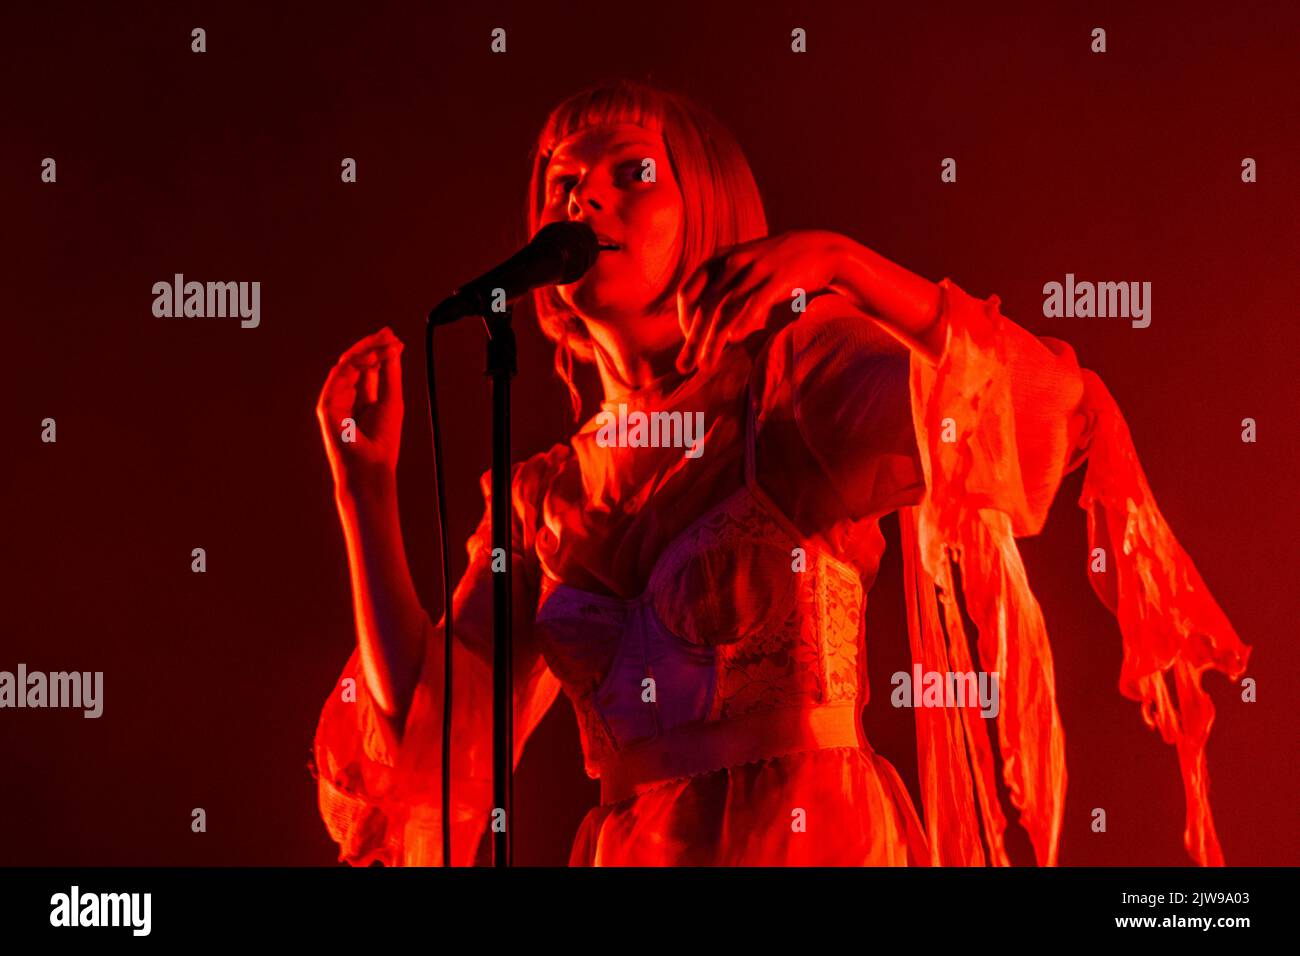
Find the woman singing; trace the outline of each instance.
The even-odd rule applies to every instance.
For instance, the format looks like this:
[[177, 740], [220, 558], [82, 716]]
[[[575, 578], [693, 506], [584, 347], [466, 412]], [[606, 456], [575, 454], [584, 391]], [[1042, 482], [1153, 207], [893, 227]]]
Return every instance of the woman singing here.
[[[1248, 654], [1159, 514], [1111, 395], [1064, 342], [1032, 335], [948, 280], [933, 284], [833, 231], [792, 231], [770, 238], [754, 177], [732, 135], [688, 98], [623, 80], [580, 92], [552, 111], [537, 142], [530, 186], [530, 228], [565, 219], [588, 222], [603, 243], [597, 262], [579, 281], [538, 292], [535, 307], [581, 418], [573, 361], [593, 363], [604, 391], [601, 409], [567, 440], [513, 468], [515, 758], [561, 689], [577, 712], [587, 773], [601, 780], [601, 803], [583, 819], [569, 862], [576, 865], [1007, 865], [992, 749], [995, 733], [1008, 789], [1041, 865], [1056, 864], [1066, 776], [1050, 646], [1013, 539], [1040, 532], [1062, 476], [1085, 462], [1090, 582], [1119, 620], [1125, 650], [1121, 689], [1178, 751], [1186, 792], [1186, 848], [1202, 865], [1222, 862], [1208, 807], [1204, 743], [1214, 714], [1200, 677], [1210, 666], [1239, 677]], [[441, 864], [442, 629], [422, 609], [408, 572], [398, 519], [395, 476], [402, 412], [399, 341], [387, 328], [355, 344], [331, 371], [317, 407], [349, 554], [358, 645], [324, 707], [314, 744], [321, 814], [351, 864]], [[996, 724], [967, 700], [916, 709], [923, 822], [894, 768], [863, 738], [865, 602], [884, 550], [878, 519], [900, 512], [911, 653], [919, 675], [984, 672], [998, 682]], [[452, 862], [470, 865], [491, 812], [491, 503], [468, 545], [470, 564], [455, 593]], [[657, 441], [632, 423], [654, 413], [703, 427], [683, 441]], [[956, 599], [958, 586], [978, 633], [967, 639]], [[359, 423], [355, 441], [339, 440], [343, 419]]]

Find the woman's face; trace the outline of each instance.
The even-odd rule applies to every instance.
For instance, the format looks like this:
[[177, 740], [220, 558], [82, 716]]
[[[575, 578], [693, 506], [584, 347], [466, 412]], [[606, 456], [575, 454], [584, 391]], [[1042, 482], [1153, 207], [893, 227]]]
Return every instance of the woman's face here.
[[[677, 265], [683, 234], [683, 201], [660, 134], [632, 123], [584, 128], [557, 144], [546, 169], [545, 196], [541, 225], [560, 220], [578, 220], [588, 223], [605, 244], [617, 244], [617, 249], [602, 249], [594, 266], [577, 281], [556, 287], [561, 299], [580, 316], [597, 322], [618, 323], [645, 318], [648, 306], [662, 293]], [[655, 181], [644, 181], [645, 159], [653, 159]]]

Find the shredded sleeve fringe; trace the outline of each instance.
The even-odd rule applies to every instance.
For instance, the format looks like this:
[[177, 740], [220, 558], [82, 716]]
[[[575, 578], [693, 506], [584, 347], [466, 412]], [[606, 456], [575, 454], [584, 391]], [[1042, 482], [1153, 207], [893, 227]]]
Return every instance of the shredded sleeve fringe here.
[[[910, 644], [914, 661], [930, 672], [975, 670], [956, 597], [952, 560], [959, 569], [966, 610], [977, 629], [979, 662], [999, 675], [1002, 703], [998, 734], [1005, 783], [1041, 865], [1056, 865], [1066, 783], [1064, 734], [1056, 704], [1052, 655], [1040, 607], [1029, 586], [1015, 538], [1040, 532], [1063, 475], [1088, 462], [1080, 505], [1088, 515], [1088, 572], [1092, 587], [1119, 622], [1123, 645], [1120, 692], [1141, 703], [1144, 721], [1177, 749], [1186, 797], [1185, 847], [1199, 865], [1224, 864], [1209, 806], [1205, 745], [1215, 710], [1200, 681], [1209, 667], [1238, 679], [1250, 656], [1157, 508], [1121, 412], [1097, 374], [1081, 368], [1067, 343], [1035, 336], [1001, 316], [998, 297], [976, 300], [945, 278], [942, 287], [947, 343], [936, 367], [913, 356], [909, 380], [913, 423], [927, 490], [918, 505], [901, 509]], [[934, 865], [1009, 865], [1003, 838], [1006, 822], [997, 801], [991, 744], [985, 721], [969, 708], [931, 708], [917, 711], [922, 797]], [[1172, 670], [1177, 707], [1164, 678]]]

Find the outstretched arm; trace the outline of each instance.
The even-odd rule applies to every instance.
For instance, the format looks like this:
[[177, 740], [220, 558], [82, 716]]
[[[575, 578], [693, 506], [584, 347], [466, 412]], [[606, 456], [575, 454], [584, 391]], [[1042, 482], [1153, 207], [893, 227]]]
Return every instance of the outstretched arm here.
[[758, 329], [794, 320], [807, 300], [826, 293], [839, 295], [932, 365], [938, 361], [946, 339], [940, 287], [845, 236], [826, 230], [797, 230], [736, 245], [697, 270], [678, 290], [679, 323], [686, 338], [677, 364], [684, 371], [694, 367], [709, 368], [728, 342], [739, 341]]
[[[806, 440], [855, 519], [910, 500], [920, 562], [942, 591], [950, 634], [962, 634], [948, 555], [959, 558], [966, 607], [977, 627], [981, 662], [1000, 673], [1005, 702], [998, 729], [1005, 778], [1042, 864], [1055, 863], [1064, 799], [1064, 750], [1046, 629], [1013, 539], [1040, 532], [1064, 474], [1088, 461], [1081, 506], [1088, 510], [1090, 584], [1119, 620], [1125, 652], [1119, 688], [1142, 704], [1145, 721], [1178, 749], [1186, 797], [1185, 846], [1203, 866], [1223, 863], [1209, 809], [1205, 746], [1214, 711], [1200, 678], [1210, 667], [1239, 678], [1249, 655], [1155, 505], [1122, 414], [1097, 374], [1080, 367], [1068, 343], [1031, 334], [1001, 314], [997, 297], [977, 300], [946, 279], [934, 286], [846, 238], [823, 232], [798, 232], [736, 246], [689, 279], [679, 296], [679, 318], [688, 338], [678, 365], [709, 365], [724, 344], [773, 325], [794, 322], [790, 337], [797, 418]], [[813, 324], [785, 304], [831, 292], [837, 294]], [[863, 330], [877, 325], [910, 348], [910, 360], [888, 355]], [[993, 765], [984, 753], [974, 761], [986, 779]], [[1173, 672], [1177, 706], [1164, 678]]]

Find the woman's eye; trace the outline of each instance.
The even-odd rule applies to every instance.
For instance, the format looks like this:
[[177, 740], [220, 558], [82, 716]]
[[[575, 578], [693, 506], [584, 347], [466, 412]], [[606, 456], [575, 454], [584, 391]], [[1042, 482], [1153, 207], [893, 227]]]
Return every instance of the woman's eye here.
[[[615, 171], [615, 181], [621, 184], [633, 184], [641, 181], [642, 160], [633, 160], [619, 165]], [[567, 194], [576, 183], [576, 177], [570, 176], [558, 176], [551, 181], [550, 188], [551, 194]]]

